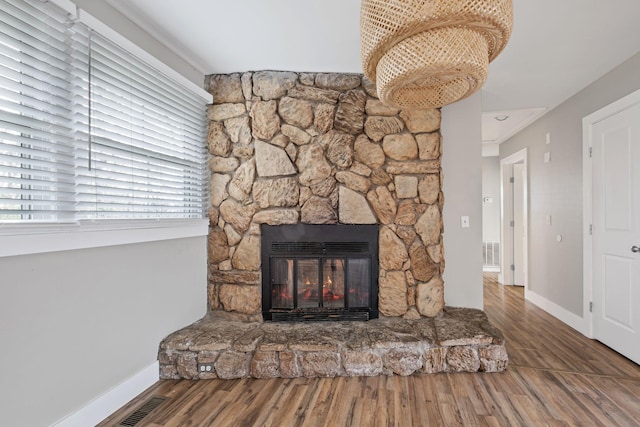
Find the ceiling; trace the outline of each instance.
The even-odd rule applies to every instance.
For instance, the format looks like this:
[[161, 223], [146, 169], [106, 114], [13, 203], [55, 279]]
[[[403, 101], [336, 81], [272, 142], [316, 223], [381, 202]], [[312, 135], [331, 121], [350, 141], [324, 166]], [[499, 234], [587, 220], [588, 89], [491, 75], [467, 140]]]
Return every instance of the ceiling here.
[[[361, 73], [359, 45], [359, 0], [353, 0], [107, 0], [113, 6], [185, 59], [204, 74], [240, 72], [255, 70], [276, 70]], [[635, 54], [640, 51], [640, 0], [514, 0], [514, 27], [512, 36], [506, 48], [490, 66], [489, 78], [482, 90], [483, 128], [483, 143], [498, 144]]]

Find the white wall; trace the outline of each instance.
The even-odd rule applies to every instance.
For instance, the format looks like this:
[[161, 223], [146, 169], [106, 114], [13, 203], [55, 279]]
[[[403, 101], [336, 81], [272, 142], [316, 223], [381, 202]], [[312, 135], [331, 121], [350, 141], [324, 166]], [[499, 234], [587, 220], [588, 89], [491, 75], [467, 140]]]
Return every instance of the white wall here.
[[[478, 308], [483, 308], [482, 259], [482, 179], [481, 134], [481, 97], [479, 93], [466, 99], [443, 108], [441, 130], [443, 139], [442, 144], [443, 151], [442, 164], [444, 178], [443, 185], [445, 200], [443, 212], [444, 228], [444, 247], [446, 264], [444, 273], [445, 291], [445, 305]], [[470, 228], [461, 228], [460, 216], [469, 216]]]
[[[482, 158], [482, 216], [483, 220], [482, 225], [483, 242], [500, 242], [500, 158], [496, 156]], [[483, 201], [487, 197], [492, 199], [491, 203]]]
[[206, 311], [206, 236], [136, 244], [0, 258], [0, 385], [0, 425], [16, 427], [47, 426], [76, 411], [156, 362], [158, 345], [163, 337], [203, 316]]
[[[565, 102], [501, 145], [499, 157], [504, 158], [528, 146], [529, 172], [529, 289], [535, 302], [561, 318], [583, 317], [583, 234], [585, 226], [582, 222], [583, 207], [582, 190], [582, 118], [595, 111], [640, 88], [640, 53], [631, 58]], [[544, 163], [544, 152], [550, 152], [551, 162]], [[546, 215], [551, 215], [551, 225], [546, 224]], [[550, 134], [551, 144], [546, 144], [546, 133]], [[561, 243], [555, 238], [559, 235], [563, 236]]]

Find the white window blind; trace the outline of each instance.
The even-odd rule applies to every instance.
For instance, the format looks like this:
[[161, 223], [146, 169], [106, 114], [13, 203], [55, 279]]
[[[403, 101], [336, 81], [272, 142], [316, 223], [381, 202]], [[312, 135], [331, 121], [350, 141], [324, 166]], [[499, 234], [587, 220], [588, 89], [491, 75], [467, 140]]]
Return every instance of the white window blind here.
[[207, 178], [205, 134], [205, 100], [81, 24], [68, 22], [65, 14], [54, 6], [39, 1], [0, 0], [0, 221], [30, 222], [37, 221], [57, 222], [108, 219], [202, 218], [207, 204]]

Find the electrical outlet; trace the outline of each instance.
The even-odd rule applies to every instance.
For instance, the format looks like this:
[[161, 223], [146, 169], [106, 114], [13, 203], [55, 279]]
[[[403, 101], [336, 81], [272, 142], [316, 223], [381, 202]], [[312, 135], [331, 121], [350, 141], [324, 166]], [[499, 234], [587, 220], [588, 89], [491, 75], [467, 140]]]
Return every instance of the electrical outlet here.
[[213, 363], [201, 363], [203, 364], [198, 364], [198, 371], [201, 373], [210, 373], [214, 371]]

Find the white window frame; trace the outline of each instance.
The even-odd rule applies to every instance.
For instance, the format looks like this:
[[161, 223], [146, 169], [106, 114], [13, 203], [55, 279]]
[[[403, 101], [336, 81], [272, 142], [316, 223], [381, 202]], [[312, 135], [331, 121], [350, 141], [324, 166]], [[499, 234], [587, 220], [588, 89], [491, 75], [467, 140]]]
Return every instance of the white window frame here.
[[[209, 221], [207, 217], [195, 219], [108, 220], [92, 221], [82, 221], [74, 223], [48, 223], [44, 224], [32, 223], [0, 223], [0, 257], [17, 256], [60, 251], [88, 249], [109, 246], [140, 243], [174, 239], [208, 236]], [[69, 0], [49, 0], [74, 16], [78, 20], [110, 40], [196, 93], [210, 103], [211, 95], [203, 89], [98, 19], [78, 7]]]

